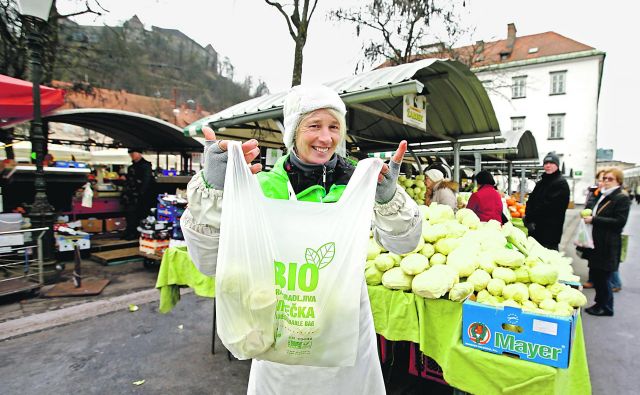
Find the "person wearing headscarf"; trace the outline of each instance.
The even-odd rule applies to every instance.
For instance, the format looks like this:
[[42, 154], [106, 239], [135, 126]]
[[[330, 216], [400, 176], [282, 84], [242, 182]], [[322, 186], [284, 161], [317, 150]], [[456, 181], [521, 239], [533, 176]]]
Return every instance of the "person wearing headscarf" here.
[[458, 184], [445, 178], [442, 171], [434, 168], [425, 171], [425, 180], [427, 188], [425, 195], [425, 204], [428, 205], [433, 202], [440, 204], [450, 205], [454, 211], [457, 210], [457, 201], [456, 194], [458, 190]]
[[475, 175], [475, 179], [478, 185], [478, 190], [472, 194], [467, 204], [467, 207], [476, 213], [476, 214], [482, 222], [486, 222], [492, 219], [502, 223], [502, 218], [503, 206], [501, 197], [495, 187], [495, 181], [493, 175], [484, 169]]
[[[354, 166], [345, 158], [346, 108], [338, 94], [327, 86], [301, 85], [292, 88], [285, 99], [283, 108], [284, 122], [283, 141], [289, 153], [279, 159], [269, 172], [260, 172], [261, 164], [251, 165], [251, 171], [256, 174], [265, 197], [288, 200], [293, 193], [297, 200], [327, 204], [338, 201], [354, 171]], [[359, 336], [357, 357], [354, 366], [329, 368], [288, 365], [253, 359], [247, 393], [274, 394], [294, 393], [315, 394], [339, 394], [343, 393], [384, 394], [385, 388], [377, 354], [374, 325], [363, 272], [359, 318]], [[193, 178], [188, 186], [189, 207], [180, 219], [190, 255], [201, 272], [208, 275], [215, 275], [217, 253], [227, 156], [227, 141], [218, 141], [212, 130], [205, 128], [206, 145], [204, 169]], [[403, 140], [388, 166], [384, 164], [378, 179], [373, 215], [374, 239], [386, 249], [397, 254], [408, 253], [415, 249], [421, 236], [422, 221], [417, 205], [397, 183], [401, 162], [408, 144]], [[246, 161], [249, 165], [259, 154], [258, 141], [250, 140], [242, 144]]]

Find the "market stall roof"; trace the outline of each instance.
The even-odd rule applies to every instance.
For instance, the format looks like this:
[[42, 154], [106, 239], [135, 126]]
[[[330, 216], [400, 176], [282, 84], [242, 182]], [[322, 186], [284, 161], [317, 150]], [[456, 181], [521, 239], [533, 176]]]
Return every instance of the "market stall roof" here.
[[[63, 161], [72, 161], [87, 162], [91, 157], [91, 153], [87, 150], [56, 144], [48, 144], [48, 152], [53, 156], [54, 160]], [[28, 162], [31, 160], [32, 146], [30, 141], [20, 141], [12, 144], [14, 152], [15, 158], [17, 161]], [[0, 143], [0, 159], [5, 159], [5, 149], [3, 149], [6, 144]]]
[[[519, 168], [523, 166], [529, 167], [538, 165], [538, 153], [535, 138], [530, 131], [508, 131], [503, 133], [502, 137], [493, 139], [479, 139], [485, 141], [495, 140], [501, 142], [493, 143], [479, 143], [478, 139], [459, 140], [460, 170], [467, 178], [473, 174], [473, 170], [465, 170], [465, 166], [475, 167], [476, 163], [475, 154], [479, 154], [484, 162], [481, 166], [485, 166], [486, 161], [498, 161], [505, 166], [489, 166], [498, 168], [505, 167], [507, 163], [511, 163]], [[409, 163], [414, 163], [421, 157], [426, 158], [429, 164], [436, 162], [443, 161], [449, 166], [448, 158], [456, 155], [450, 142], [437, 142], [417, 145], [413, 147], [413, 155], [404, 159]], [[376, 157], [387, 159], [392, 157], [394, 151], [369, 153], [369, 157]], [[422, 171], [421, 167], [417, 167]]]
[[[499, 125], [487, 93], [478, 79], [466, 66], [456, 60], [426, 59], [417, 62], [379, 69], [329, 82], [324, 84], [338, 92], [348, 107], [347, 115], [349, 142], [358, 146], [361, 151], [368, 152], [385, 150], [397, 145], [400, 140], [404, 139], [411, 143], [435, 141], [454, 141], [462, 139], [500, 135]], [[201, 133], [201, 127], [207, 123], [215, 129], [219, 137], [239, 139], [257, 138], [265, 146], [281, 147], [282, 113], [283, 102], [287, 92], [281, 92], [251, 99], [193, 123], [183, 130], [186, 135], [194, 136]], [[403, 94], [424, 94], [427, 99], [426, 131], [402, 124]]]
[[[0, 128], [8, 127], [28, 120], [33, 117], [33, 83], [0, 74]], [[64, 90], [52, 88], [40, 85], [41, 110], [42, 114], [46, 114], [63, 105], [65, 92]]]
[[127, 148], [139, 148], [146, 151], [151, 151], [171, 153], [186, 152], [199, 152], [203, 150], [202, 144], [194, 139], [183, 134], [181, 129], [174, 125], [163, 120], [142, 114], [120, 110], [96, 108], [87, 108], [85, 109], [77, 109], [57, 111], [43, 118], [47, 121], [74, 125], [90, 129], [106, 135]]
[[[473, 139], [464, 141], [460, 151], [461, 156], [466, 156], [478, 153], [484, 156], [488, 156], [492, 158], [503, 159], [509, 161], [537, 161], [538, 157], [538, 152], [536, 140], [530, 130], [523, 131], [508, 131], [503, 133], [504, 142], [485, 144], [475, 144]], [[452, 155], [454, 150], [450, 147], [441, 147], [414, 149], [414, 151], [418, 156], [441, 155]], [[387, 152], [389, 158], [394, 152]]]
[[128, 150], [123, 148], [118, 148], [116, 149], [95, 150], [90, 152], [90, 157], [89, 162], [94, 165], [131, 165], [131, 159], [128, 153]]

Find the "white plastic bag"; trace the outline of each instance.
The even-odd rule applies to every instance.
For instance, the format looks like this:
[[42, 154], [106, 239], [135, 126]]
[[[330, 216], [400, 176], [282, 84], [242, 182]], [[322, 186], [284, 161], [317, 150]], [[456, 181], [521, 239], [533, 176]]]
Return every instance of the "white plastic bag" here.
[[574, 244], [579, 247], [590, 249], [594, 249], [594, 245], [592, 235], [592, 224], [586, 224], [583, 219], [579, 221], [577, 232], [574, 240]]
[[360, 300], [368, 239], [378, 173], [382, 165], [381, 160], [369, 159], [360, 162], [339, 202], [327, 204], [271, 199], [265, 197], [255, 176], [250, 173], [238, 143], [232, 142], [229, 146], [229, 156], [225, 181], [219, 251], [216, 276], [217, 331], [225, 346], [239, 359], [254, 358], [288, 364], [314, 366], [353, 366], [356, 358], [359, 332]]
[[81, 206], [84, 207], [91, 208], [92, 206], [93, 192], [91, 186], [91, 185], [88, 181], [84, 186], [84, 190], [82, 198]]

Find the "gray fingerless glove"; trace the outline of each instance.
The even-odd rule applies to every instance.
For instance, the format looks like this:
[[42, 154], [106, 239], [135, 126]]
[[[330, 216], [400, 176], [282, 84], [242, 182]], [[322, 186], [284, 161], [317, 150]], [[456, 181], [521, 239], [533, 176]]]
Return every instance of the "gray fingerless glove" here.
[[228, 157], [228, 152], [221, 149], [217, 143], [217, 141], [209, 140], [205, 141], [203, 176], [209, 187], [219, 190], [223, 190], [225, 179], [226, 169]]
[[400, 163], [396, 163], [392, 159], [389, 164], [389, 171], [383, 175], [383, 179], [378, 185], [376, 190], [375, 201], [380, 204], [385, 204], [392, 200], [395, 194], [397, 186], [397, 180], [399, 175], [400, 169]]

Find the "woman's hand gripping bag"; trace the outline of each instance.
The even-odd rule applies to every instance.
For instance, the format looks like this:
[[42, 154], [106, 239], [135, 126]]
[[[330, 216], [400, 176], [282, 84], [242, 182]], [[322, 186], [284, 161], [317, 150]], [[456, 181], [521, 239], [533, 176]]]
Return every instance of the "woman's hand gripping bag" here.
[[[227, 331], [221, 314], [218, 327], [220, 337], [235, 355], [238, 348], [243, 349], [245, 358], [254, 358], [287, 364], [314, 366], [352, 366], [356, 360], [359, 332], [360, 301], [366, 253], [377, 179], [382, 163], [376, 159], [368, 159], [360, 162], [338, 203], [324, 204], [296, 201], [293, 194], [289, 200], [265, 199], [257, 182], [243, 162], [239, 147], [230, 149], [229, 163], [227, 171], [216, 284], [218, 293], [216, 302], [220, 312], [222, 303], [230, 316], [226, 318], [238, 328], [238, 332], [229, 327]], [[267, 344], [268, 324], [270, 312], [273, 331], [272, 344]], [[254, 307], [246, 302], [259, 290], [259, 302]], [[236, 167], [249, 176], [238, 182]], [[238, 338], [240, 347], [231, 347], [226, 342]], [[226, 280], [232, 286], [230, 290], [224, 289]], [[228, 194], [234, 189], [243, 193]], [[234, 264], [242, 260], [242, 268]], [[227, 250], [232, 249], [233, 259]], [[250, 262], [247, 269], [243, 262]]]

